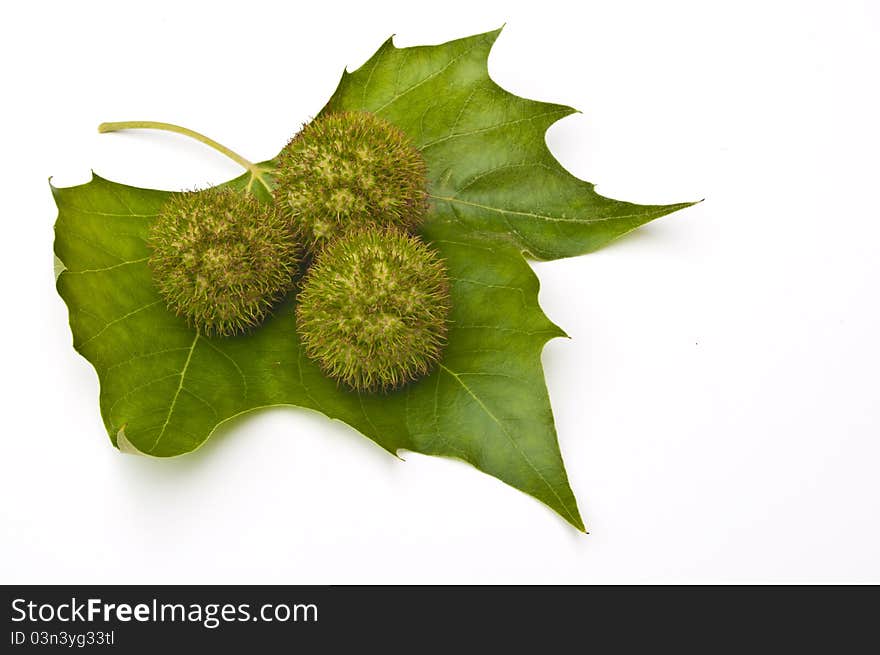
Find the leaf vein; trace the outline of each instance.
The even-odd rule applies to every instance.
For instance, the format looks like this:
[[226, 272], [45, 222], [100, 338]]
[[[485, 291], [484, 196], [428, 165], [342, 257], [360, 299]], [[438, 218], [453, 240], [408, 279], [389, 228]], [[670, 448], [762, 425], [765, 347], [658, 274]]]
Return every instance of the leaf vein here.
[[432, 199], [455, 203], [505, 214], [517, 215], [551, 221], [575, 223], [592, 223], [616, 220], [626, 220], [636, 218], [640, 219], [653, 214], [663, 214], [668, 213], [669, 209], [665, 207], [653, 212], [646, 212], [638, 214], [630, 214], [591, 218], [573, 218], [561, 217], [522, 211], [506, 209], [469, 201], [460, 198], [448, 196], [439, 196], [428, 194]]
[[[532, 116], [504, 122], [466, 132], [454, 133], [427, 143], [420, 146], [422, 150], [426, 149], [447, 141], [454, 139], [467, 137], [522, 123], [537, 120], [549, 116], [559, 114], [567, 115], [570, 110], [560, 108]], [[460, 118], [456, 120], [456, 125]]]
[[199, 338], [199, 333], [197, 332], [192, 342], [185, 362], [180, 374], [180, 382], [170, 404], [168, 412], [164, 423], [155, 441], [147, 452], [150, 453], [154, 452], [164, 435], [170, 422], [171, 418], [184, 383], [185, 376], [191, 361], [192, 356]]
[[229, 355], [216, 346], [208, 339], [206, 339], [205, 343], [216, 352], [227, 359], [233, 366], [236, 370], [242, 381], [244, 392], [244, 400], [246, 400], [249, 392], [247, 379], [242, 370], [235, 360]]
[[96, 333], [86, 340], [77, 345], [77, 348], [82, 348], [97, 338], [107, 330], [113, 326], [133, 316], [162, 302], [160, 299], [153, 302], [135, 309], [120, 317], [111, 321], [105, 325]]
[[398, 100], [421, 86], [430, 80], [444, 72], [454, 64], [475, 49], [479, 44], [472, 46], [453, 58], [446, 64], [417, 83], [403, 91], [397, 94], [384, 104], [372, 112], [379, 113]]
[[111, 420], [116, 407], [123, 401], [134, 394], [143, 389], [163, 381], [177, 377], [177, 373], [167, 375], [158, 377], [130, 389], [114, 401], [109, 408], [107, 413]]
[[142, 359], [174, 352], [187, 350], [186, 346], [177, 348], [165, 349], [148, 353], [143, 353], [132, 357], [112, 365], [106, 369], [107, 372]]
[[499, 428], [522, 458], [543, 482], [559, 502], [560, 506], [568, 515], [570, 521], [576, 525], [577, 521], [568, 508], [567, 504], [563, 501], [554, 487], [534, 464], [518, 443], [499, 420], [482, 401], [459, 376], [459, 375], [442, 364], [438, 365], [456, 380], [463, 388], [478, 404], [489, 417], [497, 424]]
[[65, 269], [65, 272], [70, 275], [98, 273], [109, 271], [125, 266], [145, 262], [149, 260], [149, 257], [144, 257], [139, 259], [120, 262], [120, 263], [105, 267], [92, 269], [76, 270]]
[[72, 205], [67, 205], [68, 208], [78, 212], [100, 216], [120, 218], [154, 218], [158, 216], [158, 213], [145, 214], [132, 212], [128, 213], [108, 212], [91, 209], [87, 209], [80, 206]]
[[181, 391], [186, 393], [209, 408], [216, 418], [220, 418], [220, 415], [211, 403], [202, 398], [190, 389], [182, 386]]

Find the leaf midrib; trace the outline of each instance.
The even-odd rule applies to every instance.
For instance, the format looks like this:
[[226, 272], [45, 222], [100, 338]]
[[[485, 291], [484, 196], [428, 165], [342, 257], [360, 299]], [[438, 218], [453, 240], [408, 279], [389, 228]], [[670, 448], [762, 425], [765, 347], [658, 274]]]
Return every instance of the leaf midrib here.
[[484, 204], [465, 200], [452, 196], [440, 196], [428, 193], [428, 196], [433, 199], [451, 203], [455, 203], [505, 214], [510, 214], [557, 222], [586, 224], [617, 220], [625, 220], [635, 218], [641, 219], [654, 214], [664, 214], [669, 213], [669, 207], [664, 207], [654, 212], [645, 212], [638, 214], [630, 214], [624, 215], [593, 218], [576, 218], [557, 217], [548, 215], [522, 211], [505, 209]]

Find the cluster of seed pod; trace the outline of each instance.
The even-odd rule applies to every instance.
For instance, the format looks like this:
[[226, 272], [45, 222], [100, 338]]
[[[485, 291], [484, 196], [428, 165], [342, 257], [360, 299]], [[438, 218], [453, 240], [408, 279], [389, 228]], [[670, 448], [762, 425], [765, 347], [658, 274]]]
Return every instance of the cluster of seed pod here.
[[149, 241], [154, 279], [169, 308], [207, 336], [234, 336], [260, 325], [274, 305], [292, 289], [301, 260], [307, 266], [295, 304], [298, 338], [307, 354], [328, 375], [356, 391], [388, 391], [428, 374], [440, 359], [445, 343], [450, 302], [448, 276], [442, 259], [414, 233], [426, 214], [426, 168], [421, 153], [400, 129], [367, 112], [330, 113], [309, 123], [284, 147], [276, 162], [274, 204], [261, 203], [246, 193], [216, 188], [176, 195], [164, 206], [152, 228]]

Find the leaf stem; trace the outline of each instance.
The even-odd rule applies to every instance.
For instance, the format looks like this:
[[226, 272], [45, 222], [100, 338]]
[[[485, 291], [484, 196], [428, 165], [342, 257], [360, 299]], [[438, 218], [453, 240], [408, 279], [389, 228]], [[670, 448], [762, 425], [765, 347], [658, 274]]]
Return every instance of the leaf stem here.
[[170, 123], [151, 121], [126, 121], [122, 122], [103, 122], [98, 127], [98, 133], [106, 133], [129, 129], [154, 129], [172, 132], [184, 135], [196, 140], [214, 149], [228, 157], [250, 172], [254, 179], [258, 179], [266, 189], [271, 191], [271, 187], [263, 176], [267, 170], [252, 162], [225, 146], [204, 135], [193, 130]]

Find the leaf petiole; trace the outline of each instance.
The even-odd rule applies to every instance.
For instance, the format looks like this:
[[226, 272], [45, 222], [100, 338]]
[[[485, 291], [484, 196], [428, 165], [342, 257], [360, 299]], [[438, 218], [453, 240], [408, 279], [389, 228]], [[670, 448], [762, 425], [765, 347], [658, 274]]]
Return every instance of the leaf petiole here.
[[[248, 171], [254, 179], [258, 180], [270, 193], [272, 189], [264, 175], [268, 170], [252, 162], [230, 149], [214, 140], [196, 131], [170, 123], [151, 121], [124, 121], [122, 122], [103, 122], [98, 127], [98, 133], [106, 133], [130, 129], [153, 129], [167, 131], [184, 135], [196, 140], [214, 149], [230, 158]], [[248, 184], [247, 191], [252, 187]]]

